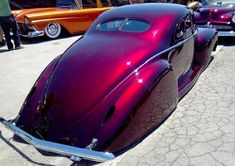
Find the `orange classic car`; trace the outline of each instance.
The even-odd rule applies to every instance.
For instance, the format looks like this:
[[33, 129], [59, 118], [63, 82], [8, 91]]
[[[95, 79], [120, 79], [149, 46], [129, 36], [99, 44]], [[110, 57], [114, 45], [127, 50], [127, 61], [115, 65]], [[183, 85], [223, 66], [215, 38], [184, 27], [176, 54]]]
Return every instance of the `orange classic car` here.
[[14, 10], [13, 13], [15, 17], [16, 21], [19, 26], [20, 30], [20, 34], [23, 36], [32, 38], [33, 37], [44, 36], [44, 35], [51, 39], [58, 38], [63, 30], [71, 34], [76, 34], [81, 32], [85, 32], [96, 18], [103, 12], [112, 8], [110, 2], [105, 0], [102, 1], [98, 0], [95, 1], [91, 0], [57, 0], [55, 7], [39, 8], [18, 10]]

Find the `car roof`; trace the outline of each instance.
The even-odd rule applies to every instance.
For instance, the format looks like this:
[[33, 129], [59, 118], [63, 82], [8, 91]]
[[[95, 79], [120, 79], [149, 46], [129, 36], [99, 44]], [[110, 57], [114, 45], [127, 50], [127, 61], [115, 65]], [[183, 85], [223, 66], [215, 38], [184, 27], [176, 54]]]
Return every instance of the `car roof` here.
[[[168, 16], [174, 15], [179, 17], [179, 18], [184, 16], [188, 11], [186, 6], [177, 4], [165, 3], [146, 3], [142, 4], [126, 5], [124, 6], [115, 8], [106, 12], [102, 14], [99, 20], [101, 22], [106, 20], [109, 19], [120, 17], [129, 18], [135, 18], [144, 19], [150, 21], [155, 21], [163, 18], [161, 17], [164, 16], [170, 15]], [[173, 19], [178, 17], [172, 17], [172, 20]], [[169, 17], [170, 18], [171, 20], [171, 17]]]
[[[94, 37], [94, 34], [104, 35], [106, 36], [98, 36], [101, 37], [108, 37], [105, 35], [109, 35], [108, 38], [113, 37], [124, 38], [126, 39], [136, 37], [136, 38], [151, 41], [154, 43], [161, 43], [168, 46], [170, 42], [175, 31], [176, 26], [184, 16], [192, 10], [187, 7], [182, 5], [165, 3], [145, 3], [147, 4], [142, 4], [128, 5], [120, 7], [115, 8], [105, 12], [99, 16], [89, 29], [84, 36], [89, 36]], [[136, 19], [140, 20], [142, 19], [148, 22], [150, 25], [147, 31], [142, 32], [144, 33], [132, 32], [130, 33], [117, 30], [113, 31], [101, 31], [96, 27], [102, 23], [112, 20], [119, 19], [119, 18]]]

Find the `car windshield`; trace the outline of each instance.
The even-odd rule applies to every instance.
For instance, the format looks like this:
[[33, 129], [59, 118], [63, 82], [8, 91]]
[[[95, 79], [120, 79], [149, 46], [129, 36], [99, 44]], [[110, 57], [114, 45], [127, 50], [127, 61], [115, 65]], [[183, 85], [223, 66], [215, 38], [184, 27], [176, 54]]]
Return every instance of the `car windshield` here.
[[207, 5], [216, 5], [227, 4], [231, 3], [235, 4], [235, 0], [202, 0], [202, 2], [201, 0], [202, 4]]
[[74, 0], [57, 0], [56, 2], [56, 6], [59, 7], [64, 7], [73, 9], [78, 7]]
[[97, 25], [97, 29], [101, 31], [113, 31], [118, 30], [128, 32], [142, 32], [147, 31], [149, 27], [149, 23], [146, 22], [146, 21], [134, 19], [116, 19], [114, 20], [106, 21], [102, 23]]

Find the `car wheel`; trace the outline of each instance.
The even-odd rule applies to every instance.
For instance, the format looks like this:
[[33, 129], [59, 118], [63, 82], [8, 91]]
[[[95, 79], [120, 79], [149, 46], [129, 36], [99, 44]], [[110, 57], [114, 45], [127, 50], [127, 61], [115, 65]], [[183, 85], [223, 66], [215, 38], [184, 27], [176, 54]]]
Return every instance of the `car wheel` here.
[[61, 33], [61, 28], [60, 24], [56, 23], [49, 23], [45, 28], [45, 33], [47, 37], [51, 39], [55, 39], [55, 38], [59, 37], [59, 36]]

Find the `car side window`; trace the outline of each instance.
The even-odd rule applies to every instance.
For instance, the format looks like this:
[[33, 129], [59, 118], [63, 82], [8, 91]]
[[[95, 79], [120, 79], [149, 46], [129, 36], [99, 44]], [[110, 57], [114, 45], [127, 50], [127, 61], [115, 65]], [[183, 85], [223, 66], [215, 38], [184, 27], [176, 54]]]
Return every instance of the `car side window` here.
[[188, 36], [192, 35], [192, 28], [194, 27], [193, 18], [191, 13], [188, 14], [188, 15], [181, 20], [178, 24], [176, 28], [174, 39], [174, 42], [176, 42], [180, 41], [185, 38], [190, 37]]
[[189, 14], [185, 17], [185, 30], [188, 30], [192, 28], [193, 27], [193, 23], [192, 16], [193, 15]]
[[194, 28], [195, 28], [193, 19], [193, 15], [194, 14], [190, 13], [185, 17], [185, 36], [186, 38], [191, 36], [194, 32]]
[[176, 30], [174, 38], [175, 42], [177, 42], [183, 39], [184, 35], [184, 30], [185, 24], [183, 19], [181, 22], [179, 22], [176, 28]]

